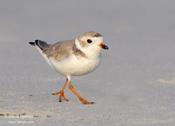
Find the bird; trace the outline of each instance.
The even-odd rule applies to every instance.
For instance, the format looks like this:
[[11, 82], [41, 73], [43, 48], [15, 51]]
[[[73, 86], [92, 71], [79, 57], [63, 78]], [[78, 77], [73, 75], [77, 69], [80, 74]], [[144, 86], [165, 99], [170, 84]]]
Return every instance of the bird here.
[[66, 80], [62, 87], [56, 92], [51, 94], [58, 96], [59, 100], [59, 102], [65, 101], [69, 101], [69, 100], [65, 95], [64, 91], [67, 85], [69, 90], [73, 93], [82, 104], [94, 104], [94, 102], [89, 101], [80, 95], [76, 90], [72, 84], [71, 81], [72, 76], [81, 76], [89, 73], [95, 70], [99, 64], [101, 60], [101, 50], [103, 49], [107, 50], [109, 47], [105, 44], [103, 40], [103, 36], [99, 33], [94, 31], [87, 31], [89, 32], [85, 32], [78, 35], [73, 39], [69, 40], [59, 41], [53, 44], [49, 44], [45, 41], [40, 40], [36, 40], [31, 42], [29, 42], [29, 44], [35, 47], [40, 53], [51, 67], [56, 70], [56, 72], [60, 73], [61, 75], [65, 76]]

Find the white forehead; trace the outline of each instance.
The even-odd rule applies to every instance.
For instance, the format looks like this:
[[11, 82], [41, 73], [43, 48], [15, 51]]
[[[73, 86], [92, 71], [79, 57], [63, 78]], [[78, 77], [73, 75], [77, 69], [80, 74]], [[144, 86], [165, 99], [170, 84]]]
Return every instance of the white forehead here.
[[91, 39], [97, 42], [99, 41], [102, 42], [103, 41], [103, 37], [101, 36], [99, 37], [92, 37]]

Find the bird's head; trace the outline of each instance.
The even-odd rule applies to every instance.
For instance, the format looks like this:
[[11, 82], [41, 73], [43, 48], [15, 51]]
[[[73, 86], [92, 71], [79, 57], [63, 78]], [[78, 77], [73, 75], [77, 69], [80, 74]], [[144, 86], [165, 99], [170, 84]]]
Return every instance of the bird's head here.
[[79, 35], [75, 40], [76, 47], [81, 50], [86, 54], [90, 56], [92, 56], [99, 55], [99, 54], [102, 48], [103, 49], [108, 49], [108, 46], [104, 44], [103, 38], [102, 35], [96, 32], [92, 31], [88, 32], [86, 32], [82, 34]]

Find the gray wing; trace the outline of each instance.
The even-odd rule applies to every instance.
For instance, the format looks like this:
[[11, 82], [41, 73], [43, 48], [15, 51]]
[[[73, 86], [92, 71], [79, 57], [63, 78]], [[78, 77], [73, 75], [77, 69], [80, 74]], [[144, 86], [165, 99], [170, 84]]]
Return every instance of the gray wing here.
[[59, 61], [62, 60], [67, 57], [71, 54], [72, 54], [72, 50], [74, 45], [74, 40], [68, 40], [64, 41], [61, 41], [49, 46], [49, 48], [43, 52], [49, 57], [52, 57]]

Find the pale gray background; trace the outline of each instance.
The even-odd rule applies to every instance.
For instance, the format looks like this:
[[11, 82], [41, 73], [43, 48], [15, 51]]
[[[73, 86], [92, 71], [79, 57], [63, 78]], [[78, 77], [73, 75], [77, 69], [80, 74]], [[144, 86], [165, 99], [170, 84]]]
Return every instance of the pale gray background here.
[[[38, 118], [30, 119], [34, 121], [32, 125], [49, 126], [47, 125], [68, 126], [136, 126], [175, 126], [175, 30], [175, 0], [76, 0], [0, 0], [0, 113], [26, 113], [31, 116], [38, 115]], [[28, 42], [37, 39], [41, 39], [52, 43], [58, 40], [72, 39], [79, 33], [90, 30], [94, 30], [99, 32], [104, 35], [105, 42], [109, 45], [110, 50], [103, 52], [103, 61], [98, 69], [94, 72], [85, 76], [73, 78], [73, 84], [81, 94], [91, 100], [97, 103], [89, 107], [81, 105], [69, 91], [66, 92], [71, 102], [59, 103], [57, 98], [50, 94], [58, 89], [64, 81], [63, 77], [50, 68], [36, 50], [29, 45]], [[0, 125], [6, 126], [13, 125], [8, 122], [14, 119], [0, 117]], [[52, 116], [48, 119], [46, 115]]]

